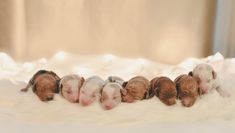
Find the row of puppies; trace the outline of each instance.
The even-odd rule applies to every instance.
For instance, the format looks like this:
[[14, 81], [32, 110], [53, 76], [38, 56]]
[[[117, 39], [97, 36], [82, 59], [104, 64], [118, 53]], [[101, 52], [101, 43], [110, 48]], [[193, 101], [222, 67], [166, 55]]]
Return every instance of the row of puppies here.
[[174, 81], [166, 77], [156, 77], [150, 81], [142, 76], [137, 76], [127, 81], [115, 76], [111, 76], [105, 81], [97, 76], [93, 76], [85, 80], [83, 77], [76, 75], [69, 75], [65, 76], [60, 79], [54, 72], [43, 70], [38, 71], [31, 79], [26, 87], [20, 91], [27, 91], [31, 86], [34, 93], [43, 101], [48, 101], [53, 99], [54, 93], [60, 93], [63, 97], [69, 101], [74, 103], [79, 102], [83, 106], [87, 106], [93, 103], [97, 98], [100, 94], [100, 103], [103, 108], [108, 110], [113, 108], [121, 102], [126, 102], [131, 103], [137, 100], [149, 99], [156, 96], [166, 105], [174, 105], [177, 99], [181, 100], [182, 105], [188, 107], [192, 106], [195, 102], [198, 96], [205, 94], [214, 89], [216, 89], [223, 97], [223, 91], [220, 87], [217, 81], [216, 73], [210, 65], [206, 64], [199, 64], [187, 75], [181, 75], [177, 77]]

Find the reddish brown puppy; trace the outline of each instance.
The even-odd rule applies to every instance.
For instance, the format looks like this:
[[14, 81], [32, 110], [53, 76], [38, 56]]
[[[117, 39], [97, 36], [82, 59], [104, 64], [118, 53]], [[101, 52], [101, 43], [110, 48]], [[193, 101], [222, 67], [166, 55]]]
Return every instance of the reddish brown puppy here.
[[189, 75], [181, 75], [177, 77], [174, 82], [175, 82], [177, 90], [177, 98], [181, 100], [182, 105], [186, 107], [191, 107], [195, 102], [197, 98], [201, 93], [199, 89], [199, 87], [200, 79], [196, 77], [193, 77]]
[[124, 89], [121, 90], [122, 96], [122, 101], [125, 102], [131, 103], [137, 101], [135, 100], [140, 100], [145, 99], [148, 92], [149, 87], [150, 83], [149, 80], [142, 76], [137, 76], [132, 78], [128, 81], [123, 83], [123, 85]]
[[54, 94], [55, 93], [59, 93], [58, 84], [58, 83], [60, 79], [54, 72], [45, 70], [39, 70], [30, 80], [25, 88], [24, 88], [20, 90], [24, 92], [28, 91], [29, 88], [32, 87], [33, 92], [38, 96], [41, 101], [48, 101], [53, 100]]
[[155, 94], [160, 100], [160, 101], [169, 106], [172, 105], [174, 105], [176, 103], [176, 99], [177, 93], [175, 83], [170, 79], [166, 77], [157, 77], [151, 80], [151, 85], [149, 86], [151, 86], [149, 91], [150, 97], [153, 97]]

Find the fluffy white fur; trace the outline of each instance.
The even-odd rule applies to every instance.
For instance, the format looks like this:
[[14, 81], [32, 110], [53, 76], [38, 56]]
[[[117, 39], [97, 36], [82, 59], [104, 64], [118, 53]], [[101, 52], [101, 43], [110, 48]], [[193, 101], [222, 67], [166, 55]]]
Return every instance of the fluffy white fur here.
[[101, 90], [103, 87], [105, 83], [103, 79], [102, 79], [98, 76], [93, 76], [87, 79], [86, 80], [80, 90], [79, 103], [84, 106], [87, 106], [91, 104], [97, 99], [99, 95]]
[[60, 91], [60, 93], [64, 98], [73, 103], [79, 102], [79, 98], [80, 88], [81, 88], [84, 81], [84, 78], [79, 76], [79, 75], [74, 74], [70, 74], [70, 75], [63, 76], [60, 81], [59, 85]]

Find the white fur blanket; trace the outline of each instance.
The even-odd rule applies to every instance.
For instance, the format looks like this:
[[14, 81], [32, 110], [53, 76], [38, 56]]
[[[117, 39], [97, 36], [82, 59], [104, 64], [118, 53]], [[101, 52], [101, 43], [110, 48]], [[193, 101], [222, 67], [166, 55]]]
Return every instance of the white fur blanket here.
[[[222, 55], [218, 53], [203, 59], [190, 58], [177, 65], [169, 65], [158, 63], [143, 59], [130, 59], [117, 57], [112, 55], [92, 56], [79, 56], [60, 52], [49, 59], [42, 59], [32, 62], [16, 62], [5, 53], [0, 53], [0, 127], [2, 133], [21, 132], [27, 133], [54, 132], [58, 133], [67, 132], [67, 133], [74, 132], [132, 132], [136, 133], [141, 132], [207, 132], [235, 132], [235, 59], [224, 59]], [[47, 103], [42, 103], [32, 91], [25, 93], [20, 92], [20, 89], [25, 86], [28, 81], [37, 70], [42, 69], [52, 70], [60, 76], [73, 73], [80, 74], [86, 78], [92, 75], [99, 75], [104, 79], [111, 75], [119, 76], [127, 80], [132, 77], [138, 75], [142, 75], [150, 79], [157, 76], [167, 76], [173, 79], [180, 74], [187, 73], [197, 64], [203, 62], [210, 63], [218, 73], [222, 83], [222, 87], [231, 93], [232, 96], [228, 98], [223, 98], [215, 91], [198, 99], [193, 107], [188, 108], [182, 107], [179, 101], [173, 106], [169, 107], [164, 105], [156, 98], [136, 102], [132, 104], [122, 103], [118, 106], [110, 111], [106, 111], [101, 108], [98, 102], [88, 107], [81, 107], [80, 105], [70, 103], [57, 94], [55, 100]]]

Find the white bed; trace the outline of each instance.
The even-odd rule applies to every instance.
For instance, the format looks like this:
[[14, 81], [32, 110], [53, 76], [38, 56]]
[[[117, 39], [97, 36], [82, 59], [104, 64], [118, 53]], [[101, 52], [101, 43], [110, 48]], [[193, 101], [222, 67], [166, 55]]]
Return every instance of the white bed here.
[[[218, 53], [203, 59], [190, 58], [177, 65], [170, 65], [157, 63], [143, 59], [130, 59], [117, 57], [113, 55], [89, 56], [82, 56], [74, 55], [63, 52], [59, 52], [49, 59], [43, 58], [33, 62], [16, 62], [5, 53], [0, 53], [0, 133], [15, 133], [21, 132], [28, 133], [53, 132], [60, 133], [65, 132], [69, 133], [88, 132], [136, 132], [134, 133], [143, 132], [214, 132], [235, 132], [235, 59], [224, 59], [222, 55]], [[86, 78], [92, 75], [100, 75], [103, 79], [110, 75], [115, 75], [123, 77], [126, 80], [136, 75], [142, 75], [150, 79], [156, 76], [168, 76], [173, 79], [180, 74], [187, 73], [197, 64], [203, 62], [210, 63], [218, 73], [222, 83], [222, 87], [231, 93], [231, 97], [227, 98], [223, 98], [215, 91], [198, 99], [194, 106], [190, 108], [182, 107], [179, 100], [175, 106], [168, 107], [164, 105], [156, 98], [140, 101], [132, 104], [122, 103], [117, 107], [109, 111], [104, 111], [97, 102], [89, 107], [82, 107], [77, 104], [73, 104], [68, 102], [58, 95], [56, 95], [55, 100], [47, 103], [42, 103], [32, 91], [25, 93], [19, 91], [38, 69], [47, 69], [52, 70], [60, 76], [67, 74], [74, 73], [80, 74]]]

